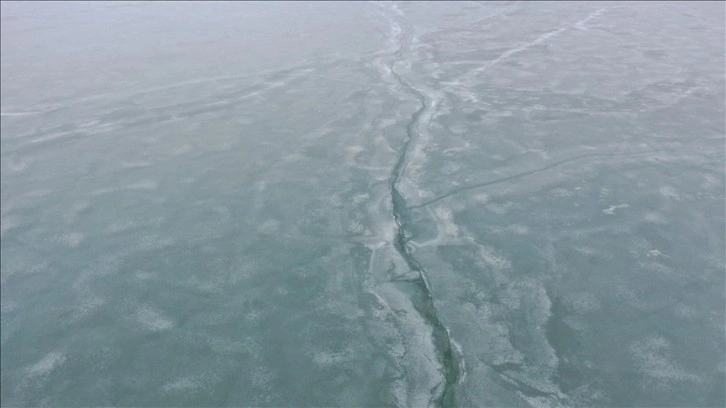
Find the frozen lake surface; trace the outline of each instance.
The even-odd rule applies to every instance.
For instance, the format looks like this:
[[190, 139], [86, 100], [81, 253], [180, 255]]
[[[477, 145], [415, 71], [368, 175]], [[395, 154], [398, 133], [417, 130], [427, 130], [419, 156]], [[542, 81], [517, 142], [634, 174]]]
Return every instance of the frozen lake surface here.
[[1, 394], [3, 406], [452, 406], [491, 407], [725, 406], [725, 21], [724, 3], [659, 2], [264, 3], [2, 2], [1, 181]]

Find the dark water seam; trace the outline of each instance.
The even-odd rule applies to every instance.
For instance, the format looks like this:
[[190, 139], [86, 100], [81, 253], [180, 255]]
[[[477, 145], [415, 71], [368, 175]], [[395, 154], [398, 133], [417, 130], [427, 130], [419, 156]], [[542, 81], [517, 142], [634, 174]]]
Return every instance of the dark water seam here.
[[417, 98], [421, 106], [412, 116], [406, 127], [406, 137], [399, 151], [399, 155], [390, 175], [389, 182], [392, 204], [392, 213], [396, 226], [396, 232], [394, 240], [394, 247], [405, 261], [410, 269], [418, 274], [418, 279], [413, 283], [417, 285], [424, 296], [425, 303], [420, 313], [432, 328], [434, 346], [439, 354], [439, 359], [444, 371], [444, 389], [440, 397], [435, 402], [437, 406], [445, 407], [454, 406], [454, 387], [461, 376], [461, 363], [453, 348], [449, 333], [437, 315], [429, 282], [424, 268], [413, 255], [409, 247], [405, 227], [409, 219], [409, 213], [405, 198], [398, 189], [398, 183], [403, 173], [410, 144], [414, 141], [418, 133], [418, 127], [422, 114], [431, 107], [426, 103], [426, 97], [417, 89], [405, 81], [395, 70], [395, 63], [403, 59], [402, 54], [403, 45], [401, 43], [395, 54], [397, 58], [391, 65], [391, 72], [399, 83]]

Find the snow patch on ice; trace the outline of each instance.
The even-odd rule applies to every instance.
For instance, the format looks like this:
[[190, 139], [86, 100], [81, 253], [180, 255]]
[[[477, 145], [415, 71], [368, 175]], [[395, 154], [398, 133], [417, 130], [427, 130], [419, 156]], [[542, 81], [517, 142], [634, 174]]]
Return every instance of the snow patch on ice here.
[[66, 355], [59, 351], [54, 351], [49, 353], [36, 363], [26, 369], [26, 374], [31, 377], [41, 376], [49, 374], [59, 366], [63, 364], [66, 359]]
[[630, 206], [627, 204], [619, 204], [617, 205], [612, 205], [606, 209], [603, 209], [601, 213], [609, 215], [614, 215], [616, 209], [627, 208]]
[[159, 311], [154, 309], [149, 306], [144, 305], [136, 309], [136, 319], [142, 326], [148, 330], [155, 332], [169, 330], [174, 326], [174, 322]]
[[664, 388], [668, 387], [668, 383], [674, 381], [686, 381], [699, 382], [701, 378], [686, 371], [680, 367], [673, 360], [670, 343], [666, 338], [659, 335], [653, 335], [636, 342], [630, 346], [630, 351], [637, 366], [639, 371], [643, 372], [651, 381], [646, 380], [642, 385], [647, 388], [654, 385], [660, 388]]
[[677, 190], [673, 187], [669, 186], [663, 186], [659, 189], [659, 193], [664, 197], [668, 199], [677, 200], [675, 201], [681, 200], [681, 197]]
[[156, 181], [145, 179], [147, 180], [143, 180], [127, 185], [126, 188], [132, 190], [155, 190], [158, 188], [158, 184]]
[[666, 224], [667, 222], [664, 215], [658, 212], [649, 212], [644, 215], [644, 220], [650, 223], [659, 224]]
[[56, 242], [68, 247], [75, 248], [79, 246], [81, 242], [85, 239], [85, 235], [79, 232], [70, 232], [59, 235], [56, 239]]

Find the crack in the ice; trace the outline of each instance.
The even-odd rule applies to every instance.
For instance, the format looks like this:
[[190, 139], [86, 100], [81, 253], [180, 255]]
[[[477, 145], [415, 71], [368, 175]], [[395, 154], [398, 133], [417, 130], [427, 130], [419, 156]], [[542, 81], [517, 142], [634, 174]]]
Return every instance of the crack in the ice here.
[[414, 95], [420, 103], [420, 108], [413, 113], [406, 127], [406, 137], [399, 151], [398, 158], [390, 174], [389, 183], [392, 205], [392, 213], [396, 226], [394, 246], [409, 268], [418, 275], [414, 283], [419, 286], [424, 298], [423, 310], [419, 311], [432, 328], [434, 346], [438, 353], [443, 372], [444, 380], [442, 384], [443, 392], [434, 402], [439, 406], [454, 406], [454, 386], [460, 378], [460, 364], [454, 351], [448, 331], [443, 325], [437, 314], [434, 304], [431, 289], [427, 279], [426, 271], [412, 253], [406, 235], [406, 224], [408, 220], [408, 209], [405, 197], [398, 189], [398, 184], [406, 164], [406, 158], [410, 145], [414, 140], [419, 132], [418, 128], [422, 116], [431, 106], [422, 92], [402, 78], [395, 68], [396, 63], [403, 61], [404, 37], [401, 33], [397, 50], [395, 52], [396, 59], [391, 63], [390, 70], [400, 85]]
[[528, 397], [532, 397], [536, 398], [538, 397], [551, 398], [561, 404], [563, 402], [561, 397], [555, 393], [542, 390], [529, 384], [506, 373], [505, 370], [498, 367], [486, 361], [481, 362], [491, 369], [501, 378], [505, 381], [505, 384], [509, 384], [509, 388], [522, 394]]
[[579, 30], [587, 30], [587, 23], [592, 19], [600, 15], [608, 9], [600, 8], [600, 9], [593, 11], [584, 18], [572, 24], [566, 25], [554, 30], [544, 33], [540, 35], [532, 41], [517, 47], [515, 47], [504, 52], [496, 58], [479, 68], [472, 71], [460, 78], [458, 82], [463, 79], [468, 79], [476, 76], [484, 72], [512, 56], [520, 53], [560, 35], [562, 33], [573, 28], [573, 27]]
[[542, 172], [567, 163], [588, 157], [601, 156], [601, 154], [592, 153], [594, 154], [586, 154], [573, 157], [559, 161], [543, 167], [525, 172], [519, 173], [501, 178], [471, 185], [459, 188], [422, 203], [409, 207], [409, 209], [424, 207], [456, 194], [469, 190], [479, 188], [517, 179], [530, 175]]
[[[568, 163], [592, 157], [599, 157], [603, 158], [612, 157], [622, 157], [661, 152], [674, 152], [670, 149], [655, 149], [649, 150], [625, 153], [612, 153], [608, 154], [600, 153], [591, 153], [578, 155], [557, 161], [543, 167], [492, 180], [474, 184], [458, 188], [419, 204], [408, 206], [408, 210], [425, 207], [432, 204], [454, 195], [470, 190], [493, 185], [522, 178], [531, 175], [544, 172]], [[702, 156], [702, 154], [691, 152], [685, 152]]]

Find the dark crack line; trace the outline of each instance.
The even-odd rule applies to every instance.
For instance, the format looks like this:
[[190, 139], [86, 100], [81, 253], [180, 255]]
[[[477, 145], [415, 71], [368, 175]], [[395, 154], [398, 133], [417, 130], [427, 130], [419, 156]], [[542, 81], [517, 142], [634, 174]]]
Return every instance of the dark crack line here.
[[657, 149], [651, 150], [626, 153], [612, 153], [608, 154], [600, 153], [592, 153], [579, 155], [575, 156], [555, 162], [543, 167], [493, 180], [474, 184], [456, 189], [442, 195], [419, 204], [408, 207], [407, 209], [414, 209], [424, 207], [454, 195], [471, 190], [522, 178], [531, 175], [544, 172], [571, 162], [578, 161], [587, 158], [594, 157], [609, 158], [607, 157], [630, 156], [661, 152], [674, 152], [670, 149]]
[[525, 177], [533, 174], [540, 173], [561, 165], [588, 157], [601, 156], [600, 154], [586, 154], [584, 155], [576, 156], [553, 163], [547, 166], [529, 171], [516, 174], [497, 179], [471, 185], [456, 189], [428, 201], [409, 207], [411, 209], [424, 207], [449, 197], [453, 195], [473, 189], [479, 188]]
[[412, 253], [406, 235], [406, 225], [408, 221], [408, 209], [405, 197], [398, 189], [398, 184], [405, 168], [409, 147], [419, 134], [419, 124], [423, 113], [432, 107], [427, 103], [425, 95], [416, 88], [403, 79], [395, 69], [396, 63], [403, 60], [403, 52], [405, 39], [402, 34], [398, 48], [395, 53], [396, 59], [391, 64], [390, 69], [399, 84], [417, 98], [421, 106], [412, 116], [406, 127], [406, 137], [400, 149], [398, 158], [390, 174], [389, 183], [392, 205], [392, 213], [396, 226], [394, 246], [411, 270], [416, 272], [418, 276], [414, 283], [419, 287], [424, 296], [423, 310], [419, 311], [432, 328], [434, 345], [439, 355], [439, 359], [443, 368], [444, 382], [441, 397], [434, 401], [438, 406], [445, 407], [454, 406], [454, 386], [461, 376], [460, 363], [454, 351], [448, 331], [444, 326], [438, 316], [434, 304], [431, 289], [427, 279], [426, 271]]

